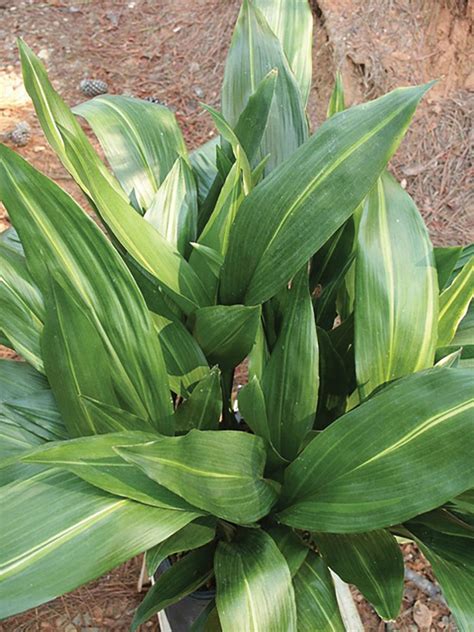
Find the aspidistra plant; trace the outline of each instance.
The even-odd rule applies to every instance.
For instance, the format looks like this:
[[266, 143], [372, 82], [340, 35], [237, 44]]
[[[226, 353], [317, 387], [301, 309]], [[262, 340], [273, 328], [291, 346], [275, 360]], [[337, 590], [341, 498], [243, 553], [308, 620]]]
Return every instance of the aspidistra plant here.
[[[0, 197], [15, 228], [2, 233], [0, 247], [0, 329], [2, 342], [16, 351], [25, 361], [0, 361], [1, 490], [0, 615], [6, 617], [49, 601], [144, 551], [150, 576], [165, 558], [178, 554], [138, 607], [133, 629], [164, 608], [212, 581], [217, 593], [209, 618], [225, 632], [344, 630], [331, 572], [359, 588], [384, 620], [398, 616], [403, 591], [403, 562], [397, 536], [415, 541], [431, 563], [461, 630], [472, 630], [474, 612], [468, 589], [472, 582], [474, 410], [473, 387], [473, 248], [433, 248], [415, 203], [386, 168], [428, 86], [401, 88], [366, 104], [345, 108], [340, 77], [336, 83], [325, 122], [311, 135], [306, 114], [311, 81], [312, 16], [308, 3], [300, 1], [243, 1], [225, 67], [221, 112], [207, 107], [220, 136], [189, 154], [174, 115], [165, 107], [125, 96], [100, 96], [70, 110], [51, 86], [42, 63], [23, 42], [19, 43], [25, 84], [49, 144], [87, 197], [102, 229], [68, 194], [7, 147], [0, 147]], [[249, 379], [238, 395], [238, 416], [233, 398], [234, 370], [247, 357]], [[108, 166], [97, 156], [76, 116], [86, 120], [101, 143]]]

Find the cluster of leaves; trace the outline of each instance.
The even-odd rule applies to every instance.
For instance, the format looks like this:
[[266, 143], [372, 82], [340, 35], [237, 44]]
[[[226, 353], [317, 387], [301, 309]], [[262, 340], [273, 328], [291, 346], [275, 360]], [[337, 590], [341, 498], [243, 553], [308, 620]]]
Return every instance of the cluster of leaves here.
[[[396, 536], [414, 540], [428, 557], [462, 631], [472, 629], [474, 613], [468, 590], [474, 575], [471, 541], [473, 534], [473, 255], [472, 248], [433, 248], [414, 201], [385, 169], [427, 87], [398, 89], [370, 103], [345, 109], [340, 78], [336, 83], [326, 122], [310, 136], [305, 109], [310, 91], [312, 18], [307, 2], [245, 1], [242, 6], [227, 60], [220, 113], [207, 106], [220, 136], [189, 155], [173, 114], [164, 107], [128, 97], [100, 96], [70, 111], [52, 87], [40, 60], [20, 41], [24, 80], [47, 139], [84, 193], [106, 233], [63, 190], [6, 147], [0, 147], [0, 196], [15, 227], [0, 236], [0, 328], [2, 340], [25, 359], [0, 362], [1, 487], [0, 613], [3, 618], [59, 596], [145, 550], [150, 575], [168, 555], [183, 554], [146, 595], [132, 628], [214, 578], [217, 596], [193, 629], [280, 631], [344, 630], [330, 570], [359, 588], [384, 619], [395, 618], [401, 605], [404, 566]], [[238, 396], [239, 416], [232, 400], [234, 369], [248, 357], [249, 380]], [[111, 171], [94, 151], [74, 114], [86, 119], [100, 141]]]

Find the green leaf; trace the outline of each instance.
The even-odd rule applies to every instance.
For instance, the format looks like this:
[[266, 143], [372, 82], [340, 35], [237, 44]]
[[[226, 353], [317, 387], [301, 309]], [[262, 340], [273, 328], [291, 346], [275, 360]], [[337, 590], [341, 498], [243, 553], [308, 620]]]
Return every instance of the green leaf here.
[[333, 340], [327, 331], [318, 327], [317, 332], [319, 348], [319, 354], [320, 366], [319, 370], [320, 376], [320, 384], [318, 398], [318, 409], [316, 415], [315, 428], [319, 429], [323, 429], [344, 413], [346, 408], [346, 398], [353, 391], [355, 386], [352, 382], [351, 377], [344, 361], [340, 354], [333, 345]]
[[458, 627], [461, 632], [471, 632], [474, 619], [474, 604], [472, 598], [472, 586], [474, 582], [474, 559], [472, 541], [467, 538], [447, 535], [426, 527], [409, 523], [406, 527], [428, 560], [441, 587], [449, 607], [453, 613]]
[[241, 305], [217, 305], [198, 309], [192, 316], [191, 323], [192, 333], [211, 364], [217, 364], [223, 369], [230, 369], [235, 367], [247, 356], [255, 342], [261, 311], [260, 306], [249, 307]]
[[288, 0], [277, 2], [270, 0], [253, 0], [253, 4], [262, 12], [270, 27], [282, 44], [283, 50], [299, 86], [301, 92], [303, 104], [307, 104], [311, 86], [312, 74], [312, 65], [313, 21], [311, 8], [307, 0]]
[[34, 446], [41, 445], [44, 441], [42, 438], [0, 415], [0, 487], [13, 482], [22, 480], [38, 473], [44, 469], [44, 467], [36, 464], [26, 464], [21, 461], [21, 456]]
[[148, 576], [153, 576], [160, 564], [168, 557], [174, 554], [192, 550], [205, 545], [214, 539], [216, 530], [216, 519], [212, 517], [203, 517], [197, 519], [184, 527], [169, 538], [152, 548], [146, 552], [146, 564]]
[[412, 519], [409, 524], [414, 524], [421, 525], [435, 531], [448, 535], [467, 538], [474, 539], [474, 526], [467, 523], [460, 515], [456, 515], [446, 508], [439, 508], [434, 511], [419, 515]]
[[474, 301], [471, 301], [466, 314], [462, 319], [458, 326], [454, 337], [449, 345], [444, 347], [438, 347], [436, 355], [436, 359], [438, 362], [448, 354], [451, 357], [460, 352], [460, 358], [457, 366], [464, 368], [474, 368]]
[[[109, 356], [99, 334], [82, 309], [59, 284], [52, 280], [46, 307], [45, 325], [42, 337], [42, 346], [45, 369], [53, 392], [56, 398], [70, 436], [80, 436], [100, 433], [94, 422], [94, 410], [86, 406], [82, 396], [87, 396], [107, 404], [118, 405], [114, 389]], [[115, 429], [111, 427], [107, 431]]]
[[398, 380], [343, 416], [313, 439], [301, 454], [286, 470], [281, 505], [285, 507], [279, 515], [281, 522], [297, 528], [336, 533], [354, 533], [392, 525], [438, 506], [474, 485], [473, 471], [470, 465], [473, 449], [472, 418], [474, 403], [472, 388], [473, 370], [437, 368]]
[[159, 340], [162, 348], [171, 390], [176, 393], [185, 397], [189, 395], [191, 387], [206, 376], [209, 372], [209, 367], [205, 355], [194, 338], [182, 323], [177, 320], [169, 320], [163, 316], [152, 314], [152, 318], [158, 333]]
[[25, 362], [21, 362], [10, 360], [0, 358], [0, 411], [2, 410], [1, 404], [5, 402], [30, 395], [40, 390], [48, 389], [49, 385], [46, 378]]
[[[237, 143], [243, 148], [242, 154], [248, 157], [250, 165], [255, 166], [260, 156], [259, 148], [266, 127], [274, 94], [278, 70], [272, 69], [268, 74], [258, 85], [255, 93], [251, 95], [246, 106], [240, 115], [235, 128], [231, 133], [234, 149]], [[224, 142], [224, 150], [220, 146], [216, 146], [218, 173], [215, 174], [213, 182], [206, 189], [207, 194], [205, 200], [200, 202], [199, 225], [199, 232], [201, 233], [212, 214], [216, 214], [215, 209], [221, 195], [221, 189], [231, 170], [235, 158], [233, 149]], [[254, 169], [252, 187], [258, 182], [257, 174], [265, 168], [266, 163], [264, 158]], [[228, 123], [220, 116], [219, 127], [223, 124], [225, 137], [229, 138]], [[235, 175], [239, 175], [239, 167], [235, 171]], [[221, 163], [225, 160], [225, 166]]]
[[309, 548], [305, 545], [297, 534], [291, 529], [282, 525], [275, 525], [267, 531], [275, 541], [280, 551], [286, 559], [292, 578], [297, 573], [309, 552]]
[[133, 632], [153, 615], [195, 591], [209, 580], [213, 574], [213, 557], [214, 545], [210, 544], [189, 553], [172, 565], [170, 569], [160, 576], [147, 594], [137, 610], [131, 626], [131, 632]]
[[50, 83], [44, 66], [39, 59], [26, 44], [23, 40], [18, 39], [18, 45], [21, 61], [24, 85], [33, 102], [38, 119], [49, 143], [65, 167], [86, 192], [90, 193], [87, 186], [87, 180], [82, 180], [79, 174], [77, 162], [68, 153], [63, 135], [65, 130], [77, 138], [81, 146], [82, 159], [87, 163], [91, 176], [100, 180], [116, 190], [125, 202], [126, 198], [117, 181], [113, 177], [99, 158], [76, 119], [59, 95], [55, 92]]
[[358, 232], [358, 243], [356, 267], [355, 334], [355, 355], [357, 380], [361, 396], [365, 397], [381, 384], [432, 366], [436, 347], [437, 299], [438, 292], [436, 273], [431, 243], [425, 226], [413, 201], [391, 175], [385, 172], [369, 195], [364, 206]]
[[33, 101], [38, 118], [49, 141], [63, 163], [79, 185], [93, 202], [101, 217], [118, 241], [148, 273], [157, 278], [165, 290], [171, 294], [179, 302], [183, 309], [190, 311], [200, 304], [208, 304], [207, 294], [193, 271], [178, 251], [129, 205], [127, 198], [117, 181], [112, 177], [98, 157], [88, 139], [72, 113], [52, 87], [41, 62], [24, 43], [20, 42], [20, 50], [22, 61], [25, 86]]
[[197, 217], [198, 213], [196, 184], [191, 168], [183, 158], [178, 158], [153, 198], [144, 217], [151, 224], [184, 256], [189, 255], [191, 248], [190, 243], [196, 239], [197, 229]]
[[[68, 472], [50, 470], [0, 488], [0, 500], [2, 508], [2, 525], [0, 545], [0, 577], [2, 584], [0, 599], [0, 618], [5, 618], [45, 602], [99, 576], [130, 558], [164, 540], [193, 520], [194, 515], [190, 513], [151, 507], [109, 495], [94, 488]], [[100, 551], [100, 555], [90, 553]]]
[[201, 250], [196, 249], [191, 253], [190, 264], [196, 272], [204, 285], [209, 288], [213, 297], [217, 295], [218, 282], [225, 254], [228, 248], [230, 229], [244, 197], [242, 189], [240, 167], [239, 160], [231, 168], [220, 193], [213, 211], [200, 236], [198, 244], [201, 248], [206, 247], [213, 250], [219, 257], [218, 267], [210, 264], [208, 258], [204, 258]]
[[201, 612], [190, 628], [189, 632], [222, 632], [215, 602], [213, 598]]
[[90, 484], [107, 492], [146, 504], [164, 508], [190, 512], [196, 517], [202, 513], [178, 496], [149, 478], [137, 467], [130, 463], [124, 461], [117, 455], [115, 448], [122, 446], [134, 446], [154, 441], [159, 435], [135, 431], [104, 434], [99, 436], [86, 437], [67, 441], [49, 443], [21, 457], [24, 462], [45, 464], [70, 471]]
[[199, 204], [202, 205], [207, 196], [218, 173], [216, 166], [216, 147], [219, 142], [219, 137], [216, 136], [199, 147], [190, 153], [190, 163], [197, 181], [198, 197]]
[[148, 209], [160, 185], [164, 180], [178, 158], [187, 155], [184, 140], [173, 113], [166, 107], [130, 97], [113, 95], [103, 95], [74, 107], [73, 112], [87, 120], [100, 142], [105, 155], [124, 191], [128, 198], [136, 200], [138, 204], [137, 210]]
[[[94, 177], [90, 182], [91, 196], [103, 220], [122, 246], [135, 260], [142, 267], [157, 280], [176, 303], [186, 312], [192, 311], [196, 306], [209, 304], [209, 299], [207, 293], [192, 269], [174, 246], [144, 218], [134, 212], [130, 205], [124, 202], [118, 193], [98, 177]], [[90, 169], [81, 163], [81, 147], [76, 138], [63, 131], [69, 153], [83, 168], [85, 177], [89, 177]]]
[[43, 467], [20, 462], [20, 457], [31, 448], [53, 438], [63, 438], [65, 429], [57, 413], [57, 409], [45, 378], [25, 362], [0, 359], [0, 486], [16, 480], [20, 480], [38, 472]]
[[474, 242], [468, 245], [463, 247], [461, 254], [455, 265], [449, 281], [450, 284], [454, 279], [454, 277], [458, 275], [461, 271], [470, 261], [474, 256]]
[[327, 115], [327, 119], [334, 115], [345, 110], [346, 109], [344, 91], [342, 79], [342, 74], [338, 71], [337, 71], [333, 90], [331, 94], [330, 100], [328, 106]]
[[269, 441], [271, 440], [265, 397], [258, 377], [254, 375], [244, 387], [239, 391], [238, 396], [239, 411], [242, 415], [246, 423], [255, 434]]
[[249, 98], [247, 104], [239, 117], [234, 130], [237, 137], [251, 165], [256, 166], [258, 160], [260, 145], [268, 123], [276, 87], [278, 80], [278, 71], [275, 67], [260, 81], [255, 91]]
[[278, 77], [268, 122], [261, 144], [260, 158], [270, 154], [270, 158], [266, 168], [268, 172], [290, 155], [308, 137], [307, 124], [300, 90], [283, 51], [282, 46], [278, 38], [273, 32], [263, 14], [250, 2], [246, 0], [243, 4], [236, 25], [226, 63], [222, 93], [222, 107], [224, 116], [231, 126], [235, 127], [251, 95], [255, 93], [258, 85], [273, 68], [278, 69]]
[[319, 374], [318, 344], [311, 300], [309, 293], [307, 272], [305, 268], [295, 277], [291, 289], [285, 295], [281, 329], [268, 361], [263, 371], [262, 387], [265, 397], [268, 423], [272, 443], [279, 454], [290, 460], [296, 457], [304, 437], [313, 426], [317, 405]]
[[41, 294], [32, 279], [27, 269], [25, 258], [16, 251], [7, 246], [4, 242], [0, 242], [0, 328], [11, 343], [13, 348], [39, 371], [44, 372], [40, 346], [40, 337], [43, 326], [44, 312], [44, 307]]
[[233, 227], [230, 245], [223, 267], [221, 297], [225, 303], [257, 304], [273, 296], [309, 259], [350, 216], [369, 192], [394, 152], [407, 128], [416, 106], [429, 86], [399, 89], [369, 103], [351, 108], [327, 120], [312, 137], [276, 170], [253, 190], [241, 206]]
[[137, 430], [145, 432], [154, 431], [150, 426], [149, 421], [120, 408], [94, 399], [85, 395], [81, 395], [81, 399], [86, 407], [90, 410], [94, 425], [98, 434], [102, 434], [112, 432], [133, 431]]
[[[28, 270], [45, 297], [50, 293], [50, 275], [61, 281], [65, 291], [85, 310], [107, 351], [116, 389], [121, 395], [122, 405], [139, 416], [156, 422], [172, 412], [165, 368], [157, 336], [144, 300], [125, 265], [99, 228], [66, 193], [50, 180], [35, 170], [16, 154], [5, 147], [0, 147], [0, 195], [21, 238], [25, 249]], [[154, 375], [154, 389], [149, 389], [148, 375]], [[110, 270], [114, 270], [114, 284], [110, 283]]]
[[238, 392], [238, 399], [239, 411], [242, 415], [245, 422], [255, 434], [263, 438], [268, 445], [268, 455], [267, 466], [270, 471], [279, 468], [288, 464], [288, 460], [282, 457], [273, 444], [270, 429], [270, 424], [268, 418], [265, 397], [260, 383], [256, 375]]
[[395, 619], [398, 615], [401, 606], [404, 583], [404, 564], [400, 548], [394, 536], [384, 530], [376, 530], [365, 533], [347, 535], [343, 534], [315, 533], [314, 538], [325, 561], [345, 583], [354, 584], [374, 607], [381, 618], [387, 620]]
[[175, 427], [178, 432], [187, 431], [193, 428], [204, 430], [217, 430], [222, 412], [222, 397], [220, 377], [220, 372], [218, 367], [214, 367], [194, 388], [188, 399], [178, 406], [175, 412]]
[[[214, 123], [223, 140], [230, 144], [233, 154], [242, 173], [245, 193], [247, 194], [252, 187], [251, 169], [249, 160], [241, 144], [239, 139], [233, 129], [220, 112], [207, 105], [203, 105], [204, 109], [212, 116]], [[223, 163], [220, 172], [222, 177], [226, 177], [232, 166], [232, 158], [226, 155], [222, 149], [219, 154], [219, 147], [217, 155]]]
[[318, 555], [310, 551], [293, 581], [297, 612], [298, 632], [341, 632], [345, 630], [339, 610], [334, 587], [330, 573], [326, 565]]
[[445, 289], [463, 250], [461, 246], [451, 247], [434, 247], [434, 253], [438, 277], [438, 285], [441, 292], [444, 288]]
[[52, 441], [70, 438], [51, 390], [47, 389], [42, 389], [28, 395], [4, 402], [0, 409], [0, 415], [2, 414], [11, 421], [46, 441]]
[[20, 240], [17, 231], [12, 227], [10, 227], [0, 233], [0, 242], [10, 249], [23, 256], [24, 256], [24, 252], [23, 247]]
[[248, 529], [241, 532], [236, 539], [231, 542], [220, 541], [217, 549], [215, 559], [215, 573], [217, 585], [216, 604], [223, 632], [233, 632], [237, 630], [257, 632], [297, 632], [295, 601], [290, 572], [285, 559], [271, 536], [260, 530]]
[[116, 449], [118, 454], [128, 461], [139, 466], [151, 478], [179, 495], [193, 505], [223, 519], [240, 524], [245, 524], [255, 522], [268, 513], [276, 498], [276, 493], [271, 485], [263, 479], [263, 471], [265, 463], [265, 450], [263, 442], [260, 438], [249, 434], [235, 431], [207, 431], [191, 430], [187, 435], [172, 438], [164, 437], [146, 445]]
[[441, 347], [449, 344], [453, 339], [459, 324], [465, 315], [474, 296], [474, 256], [465, 265], [449, 286], [440, 294], [439, 303], [438, 340], [438, 346]]
[[[447, 355], [443, 355], [442, 359], [437, 360], [434, 366], [439, 367], [455, 367], [459, 366], [459, 362], [462, 354], [462, 347], [452, 352]], [[437, 354], [438, 356], [439, 350], [438, 348]]]

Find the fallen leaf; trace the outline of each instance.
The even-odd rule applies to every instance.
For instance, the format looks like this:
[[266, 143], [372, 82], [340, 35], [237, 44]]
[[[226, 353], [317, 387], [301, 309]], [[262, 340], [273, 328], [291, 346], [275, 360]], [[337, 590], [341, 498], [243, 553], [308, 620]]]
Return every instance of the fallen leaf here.
[[413, 608], [413, 618], [416, 623], [422, 632], [426, 632], [430, 629], [432, 621], [433, 613], [424, 603], [419, 600], [417, 600]]

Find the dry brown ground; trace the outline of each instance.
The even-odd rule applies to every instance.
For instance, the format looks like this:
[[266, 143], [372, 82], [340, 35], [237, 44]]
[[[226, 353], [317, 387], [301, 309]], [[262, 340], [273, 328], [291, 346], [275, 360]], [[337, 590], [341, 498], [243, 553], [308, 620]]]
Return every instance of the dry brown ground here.
[[[111, 93], [158, 97], [174, 108], [190, 147], [196, 146], [214, 134], [209, 117], [200, 111], [199, 100], [218, 107], [225, 54], [240, 0], [0, 0], [0, 135], [22, 120], [32, 125], [32, 139], [20, 153], [79, 199], [81, 195], [49, 148], [34, 118], [32, 107], [22, 87], [15, 38], [21, 35], [43, 59], [56, 86], [71, 106], [82, 99], [77, 86], [83, 77], [106, 79]], [[468, 186], [472, 173], [472, 113], [474, 81], [472, 39], [473, 0], [312, 0], [315, 17], [314, 85], [311, 94], [310, 117], [314, 127], [323, 120], [336, 68], [341, 68], [349, 102], [355, 103], [374, 97], [398, 85], [408, 85], [436, 78], [440, 80], [424, 101], [392, 167], [414, 197], [425, 218], [434, 241], [441, 244], [464, 243], [474, 240], [474, 213], [472, 193]], [[94, 632], [126, 630], [139, 599], [134, 590], [140, 564], [138, 558], [72, 594], [0, 624], [1, 632], [52, 630]], [[427, 598], [408, 582], [402, 613], [393, 626], [383, 624], [363, 600], [359, 604], [366, 630], [453, 630], [449, 612]], [[407, 563], [430, 578], [431, 570], [412, 546], [404, 548]], [[8, 223], [0, 208], [0, 228]], [[145, 629], [157, 629], [154, 623]]]

